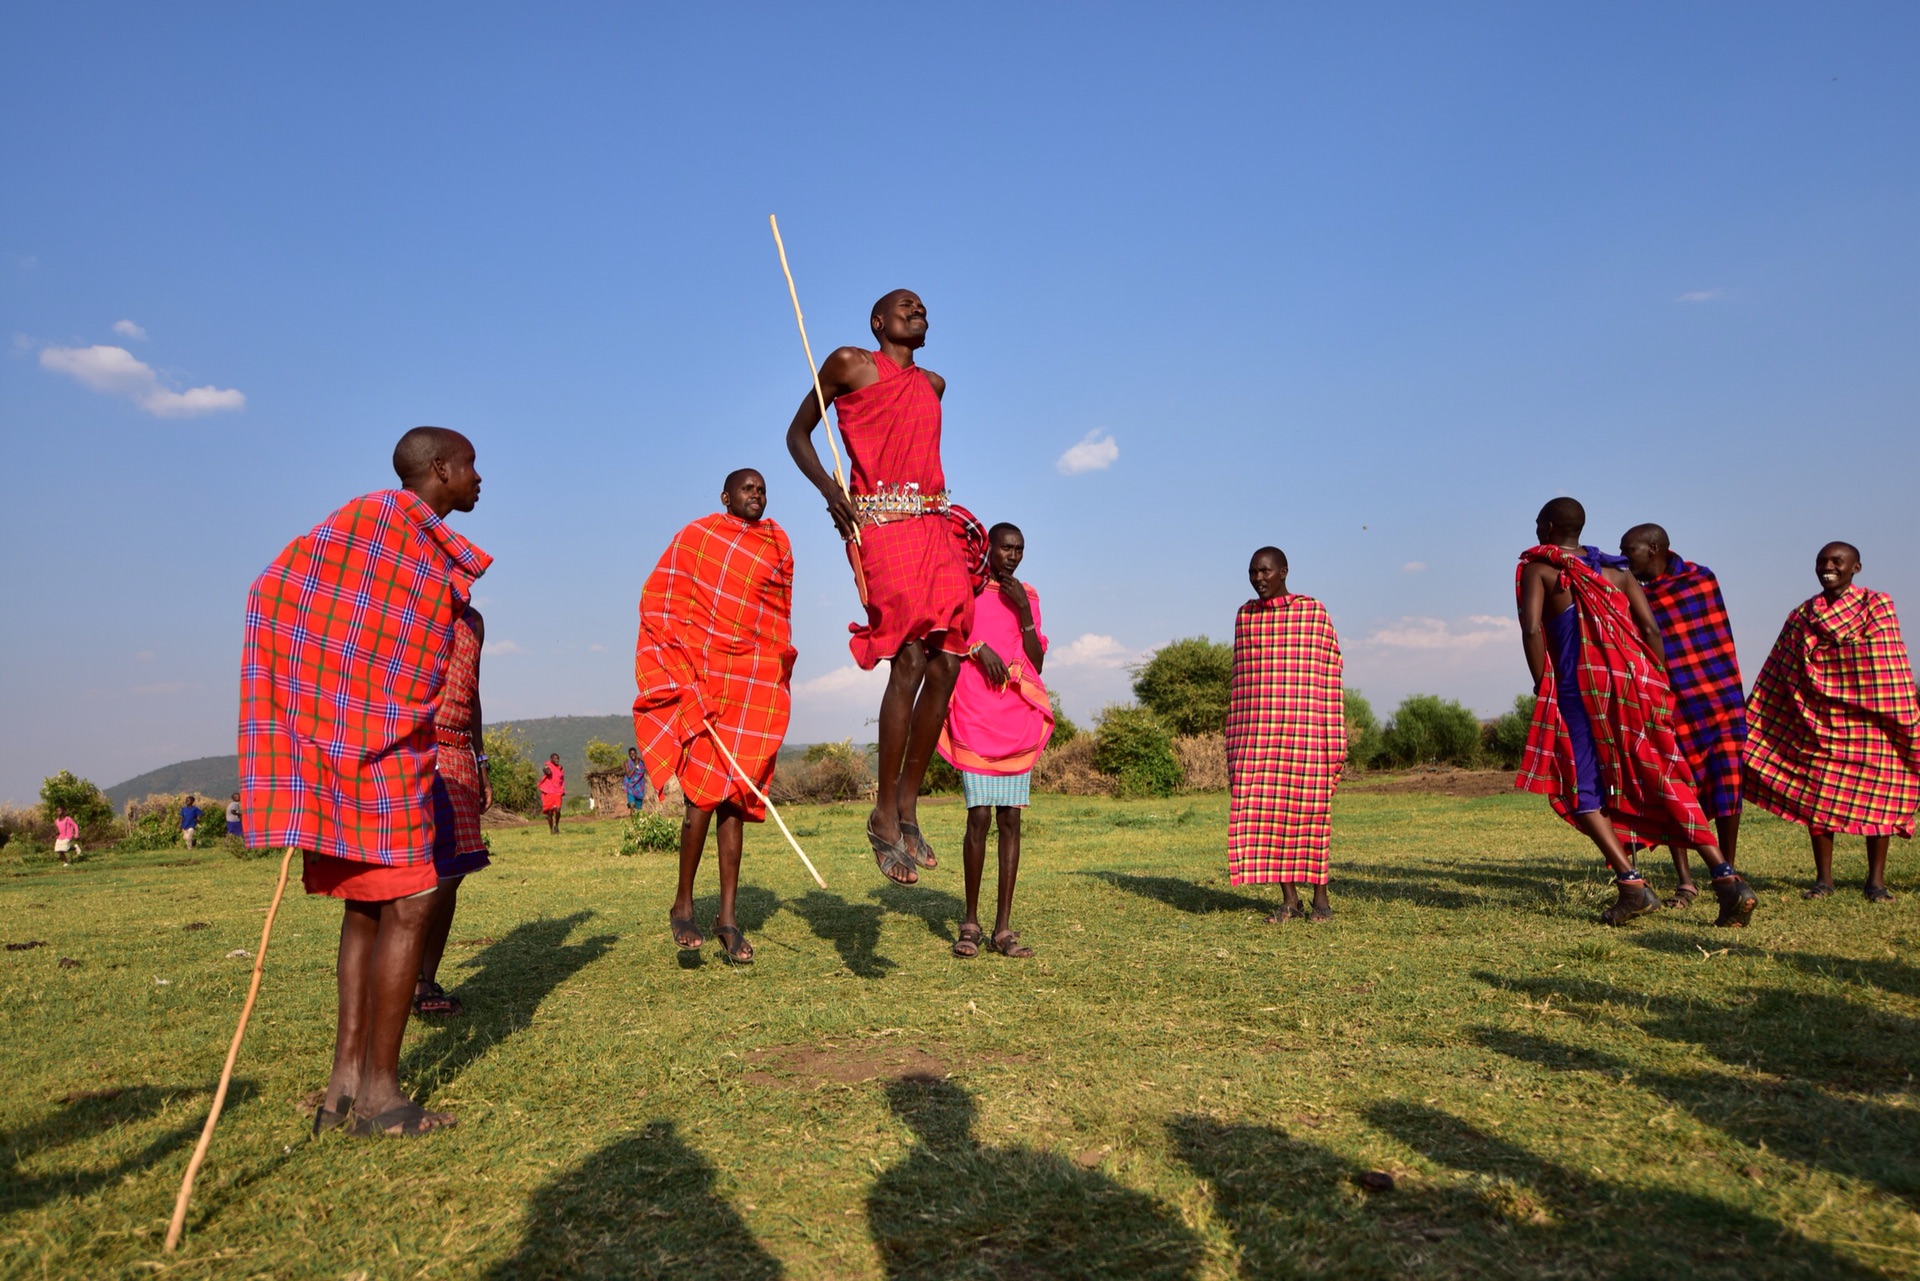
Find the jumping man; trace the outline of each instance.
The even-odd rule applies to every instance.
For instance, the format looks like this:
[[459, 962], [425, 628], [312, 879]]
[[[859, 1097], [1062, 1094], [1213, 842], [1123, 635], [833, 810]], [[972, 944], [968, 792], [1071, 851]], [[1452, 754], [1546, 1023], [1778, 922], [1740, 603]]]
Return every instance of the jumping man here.
[[838, 408], [839, 427], [851, 460], [850, 499], [821, 463], [810, 436], [822, 413], [810, 387], [786, 432], [788, 448], [804, 475], [819, 489], [842, 539], [860, 538], [858, 553], [868, 591], [868, 621], [850, 626], [852, 655], [864, 671], [889, 660], [890, 674], [879, 712], [876, 803], [866, 830], [880, 870], [898, 884], [917, 882], [916, 866], [932, 869], [937, 859], [917, 826], [917, 797], [947, 711], [972, 619], [974, 596], [956, 520], [951, 517], [941, 456], [943, 378], [916, 365], [913, 354], [926, 343], [927, 311], [917, 294], [897, 289], [874, 303], [869, 320], [878, 350], [846, 346], [831, 353], [820, 369], [821, 390]]
[[1623, 839], [1650, 845], [1680, 843], [1697, 849], [1707, 863], [1721, 908], [1718, 926], [1745, 926], [1757, 898], [1720, 853], [1699, 805], [1670, 723], [1672, 698], [1663, 674], [1664, 644], [1640, 586], [1624, 568], [1592, 569], [1585, 560], [1580, 541], [1586, 515], [1578, 501], [1564, 497], [1549, 502], [1536, 517], [1536, 545], [1521, 554], [1515, 582], [1524, 651], [1536, 689], [1536, 705], [1516, 786], [1548, 795], [1556, 812], [1595, 843], [1615, 874], [1618, 898], [1601, 916], [1603, 924], [1618, 925], [1662, 906], [1628, 855]]
[[[720, 904], [714, 928], [729, 962], [751, 963], [754, 953], [734, 915], [745, 822], [764, 822], [765, 806], [748, 783], [764, 792], [770, 783], [791, 712], [790, 680], [796, 651], [790, 646], [793, 562], [789, 540], [777, 522], [765, 518], [766, 484], [757, 470], [740, 469], [727, 476], [720, 496], [724, 511], [694, 521], [677, 533], [644, 585], [636, 657], [635, 733], [658, 793], [677, 775], [685, 800], [678, 890], [668, 915], [672, 938], [683, 949], [697, 949], [706, 941], [694, 918], [693, 886], [710, 825], [719, 815]], [[714, 738], [719, 737], [749, 778], [738, 778]]]

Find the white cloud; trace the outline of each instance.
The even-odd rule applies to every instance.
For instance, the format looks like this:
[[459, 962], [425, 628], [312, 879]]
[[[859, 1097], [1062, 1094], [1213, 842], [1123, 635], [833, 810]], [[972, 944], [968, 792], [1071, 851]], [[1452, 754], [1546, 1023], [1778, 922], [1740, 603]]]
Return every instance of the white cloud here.
[[1684, 303], [1701, 303], [1715, 300], [1723, 296], [1726, 291], [1722, 288], [1717, 287], [1708, 289], [1688, 291], [1678, 295], [1673, 301]]
[[124, 348], [105, 344], [86, 347], [46, 347], [40, 352], [39, 363], [47, 370], [64, 374], [101, 393], [125, 397], [158, 417], [189, 417], [244, 408], [245, 396], [240, 391], [206, 386], [179, 392], [163, 386], [156, 371]]
[[504, 656], [520, 655], [528, 652], [523, 646], [509, 639], [489, 639], [483, 647], [483, 653]]
[[1066, 646], [1053, 648], [1046, 657], [1048, 670], [1077, 667], [1114, 669], [1122, 667], [1136, 659], [1137, 654], [1112, 636], [1087, 633], [1082, 635]]
[[1452, 621], [1423, 616], [1407, 616], [1378, 627], [1360, 643], [1364, 645], [1393, 649], [1460, 652], [1478, 650], [1497, 643], [1511, 643], [1518, 631], [1516, 619], [1498, 616], [1472, 615]]
[[145, 341], [148, 336], [147, 332], [143, 327], [128, 319], [122, 319], [114, 323], [111, 328], [115, 333], [134, 340]]
[[1056, 465], [1061, 474], [1072, 475], [1088, 471], [1105, 470], [1117, 460], [1119, 451], [1113, 435], [1093, 429], [1079, 442], [1064, 452], [1057, 461]]
[[848, 664], [794, 685], [795, 696], [810, 698], [870, 696], [876, 706], [888, 680], [888, 670], [885, 665], [866, 672], [855, 665]]
[[1425, 572], [1428, 568], [1427, 562], [1419, 561], [1412, 561], [1405, 563], [1402, 567], [1402, 573], [1415, 574]]
[[607, 652], [607, 648], [604, 644], [597, 643], [590, 643], [587, 648], [589, 652], [600, 653]]

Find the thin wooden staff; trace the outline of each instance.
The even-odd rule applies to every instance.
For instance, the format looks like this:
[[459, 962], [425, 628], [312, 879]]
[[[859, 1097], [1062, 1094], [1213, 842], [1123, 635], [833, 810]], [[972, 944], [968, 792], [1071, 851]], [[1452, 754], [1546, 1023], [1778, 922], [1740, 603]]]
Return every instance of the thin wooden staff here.
[[765, 804], [769, 813], [818, 885], [823, 890], [827, 888], [826, 883], [784, 822], [769, 797], [756, 786], [724, 743], [714, 726], [709, 723], [706, 727], [708, 733], [727, 761], [731, 769], [754, 795]]
[[275, 892], [266, 915], [249, 989], [212, 1103], [211, 1110], [182, 1180], [164, 1246], [166, 1253], [174, 1252], [181, 1238], [194, 1181], [208, 1150], [215, 1127], [222, 1111], [248, 1021], [261, 985], [264, 963], [274, 922], [288, 879], [290, 863], [295, 850], [289, 846], [284, 855]]
[[[833, 476], [851, 504], [851, 494], [844, 472], [832, 422], [828, 414], [828, 407], [808, 338], [794, 280], [789, 265], [775, 215], [769, 214], [769, 220], [781, 264], [788, 286], [820, 413], [834, 460]], [[854, 574], [858, 596], [863, 608], [868, 602], [867, 586], [861, 557], [857, 549], [862, 545], [857, 523], [847, 544], [847, 555]]]

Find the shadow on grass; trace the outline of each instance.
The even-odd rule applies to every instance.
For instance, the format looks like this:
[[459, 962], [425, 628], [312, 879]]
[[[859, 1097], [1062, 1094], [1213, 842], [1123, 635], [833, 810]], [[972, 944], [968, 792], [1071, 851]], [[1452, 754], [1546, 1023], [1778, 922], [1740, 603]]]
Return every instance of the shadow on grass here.
[[1280, 898], [1277, 886], [1271, 903], [1234, 892], [1220, 890], [1175, 877], [1141, 875], [1098, 870], [1074, 873], [1098, 879], [1115, 888], [1160, 902], [1179, 911], [1195, 914], [1209, 914], [1223, 912], [1257, 912], [1264, 916], [1272, 911]]
[[[751, 939], [781, 907], [779, 897], [766, 888], [741, 883], [736, 890], [735, 917], [740, 927]], [[694, 898], [694, 920], [707, 942], [701, 949], [677, 949], [677, 961], [681, 969], [697, 969], [704, 965], [709, 951], [718, 959], [720, 955], [714, 923], [719, 910], [719, 894], [715, 894]], [[661, 937], [671, 940], [664, 908], [660, 913]]]
[[[1787, 965], [1809, 976], [1874, 988], [1903, 996], [1920, 997], [1920, 969], [1896, 960], [1850, 958], [1821, 953], [1772, 951], [1748, 944], [1727, 941], [1723, 932], [1716, 947], [1704, 950], [1751, 958], [1763, 958]], [[1631, 944], [1649, 951], [1699, 960], [1702, 949], [1697, 937], [1668, 929], [1632, 935]]]
[[[212, 1087], [142, 1085], [101, 1092], [63, 1104], [50, 1116], [0, 1137], [0, 1160], [7, 1169], [7, 1177], [0, 1181], [0, 1214], [30, 1208], [59, 1198], [82, 1197], [148, 1169], [195, 1142], [206, 1120], [205, 1106], [196, 1105], [182, 1110], [180, 1122], [154, 1138], [137, 1152], [98, 1168], [31, 1174], [20, 1171], [20, 1163], [51, 1150], [154, 1117], [174, 1103], [211, 1098]], [[238, 1078], [231, 1082], [223, 1113], [228, 1114], [258, 1096], [256, 1083]]]
[[1430, 1106], [1382, 1102], [1365, 1109], [1364, 1119], [1434, 1162], [1474, 1176], [1480, 1217], [1496, 1220], [1504, 1230], [1494, 1250], [1476, 1234], [1459, 1238], [1460, 1249], [1483, 1254], [1476, 1272], [1664, 1277], [1683, 1276], [1804, 1276], [1831, 1279], [1879, 1276], [1786, 1225], [1711, 1197], [1669, 1187], [1639, 1188], [1555, 1163]]
[[801, 898], [789, 901], [786, 906], [805, 921], [816, 937], [832, 943], [847, 969], [858, 977], [877, 980], [898, 964], [877, 952], [881, 921], [885, 909], [880, 903], [854, 904], [831, 892], [812, 890]]
[[964, 899], [948, 892], [913, 886], [902, 886], [891, 883], [870, 890], [868, 896], [878, 902], [890, 913], [922, 920], [932, 936], [949, 944], [956, 940], [958, 923], [964, 911]]
[[418, 1020], [399, 1070], [403, 1081], [426, 1087], [422, 1099], [452, 1081], [501, 1042], [529, 1026], [540, 1003], [565, 980], [606, 953], [619, 936], [604, 933], [575, 944], [564, 942], [576, 926], [596, 915], [588, 910], [560, 918], [545, 918], [517, 925], [509, 934], [458, 965], [469, 971], [454, 991], [466, 1008], [466, 1016], [433, 1025], [422, 1036]]
[[529, 1202], [526, 1234], [516, 1251], [487, 1274], [498, 1281], [534, 1278], [723, 1277], [754, 1281], [784, 1276], [782, 1264], [761, 1246], [739, 1214], [714, 1191], [715, 1168], [679, 1138], [671, 1121], [650, 1122], [641, 1132], [613, 1141], [536, 1191]]
[[1154, 1198], [1052, 1154], [1019, 1147], [985, 1147], [971, 1137], [974, 1105], [964, 1089], [949, 1080], [908, 1076], [889, 1082], [885, 1093], [896, 1116], [913, 1130], [918, 1142], [905, 1158], [875, 1179], [867, 1200], [869, 1227], [889, 1278], [1066, 1277], [1184, 1278], [1195, 1276], [1202, 1258], [1201, 1242], [1175, 1212]]

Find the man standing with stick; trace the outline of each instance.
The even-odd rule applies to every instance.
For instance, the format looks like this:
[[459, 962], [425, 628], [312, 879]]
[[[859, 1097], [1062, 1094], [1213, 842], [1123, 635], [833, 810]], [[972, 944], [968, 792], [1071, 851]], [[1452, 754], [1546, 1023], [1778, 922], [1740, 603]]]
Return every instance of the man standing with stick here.
[[[876, 803], [866, 830], [881, 872], [902, 885], [917, 882], [916, 866], [933, 868], [937, 860], [917, 826], [917, 797], [944, 721], [973, 618], [974, 596], [959, 525], [951, 516], [940, 452], [944, 379], [917, 366], [913, 354], [926, 343], [927, 311], [917, 294], [903, 288], [884, 295], [871, 309], [870, 326], [879, 348], [841, 347], [825, 360], [787, 430], [787, 447], [803, 473], [820, 491], [841, 537], [859, 542], [858, 561], [866, 586], [867, 622], [850, 626], [852, 656], [867, 671], [885, 659], [892, 667], [879, 712]], [[835, 404], [851, 464], [850, 492], [842, 489], [821, 462], [810, 437], [823, 416], [823, 402]]]
[[793, 558], [788, 538], [776, 522], [764, 519], [767, 486], [758, 471], [740, 468], [725, 479], [721, 499], [724, 510], [692, 522], [676, 534], [648, 579], [642, 594], [635, 666], [638, 691], [633, 709], [636, 737], [658, 793], [677, 775], [685, 800], [677, 894], [668, 916], [673, 939], [680, 948], [697, 949], [706, 941], [694, 918], [693, 885], [710, 825], [717, 812], [721, 897], [714, 928], [729, 962], [751, 963], [754, 952], [734, 916], [745, 822], [764, 822], [768, 808], [764, 800], [791, 712], [790, 679], [796, 652], [790, 644]]
[[404, 487], [356, 498], [285, 549], [254, 583], [248, 601], [242, 668], [239, 755], [249, 847], [301, 849], [306, 891], [344, 900], [337, 969], [339, 1003], [336, 1052], [315, 1130], [345, 1125], [360, 1135], [419, 1135], [454, 1124], [453, 1116], [421, 1109], [399, 1087], [397, 1062], [439, 879], [435, 861], [436, 718], [455, 647], [455, 631], [490, 557], [443, 524], [450, 511], [472, 511], [481, 490], [473, 445], [456, 431], [422, 426], [404, 434], [394, 451], [393, 466]]

